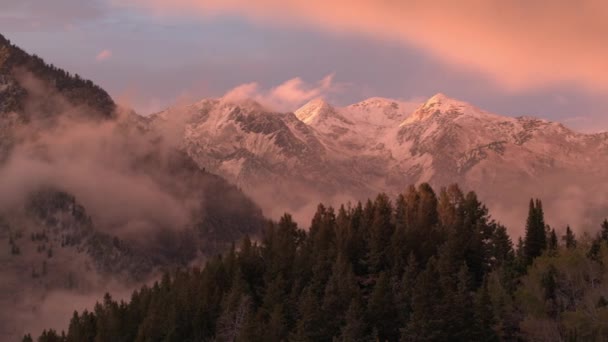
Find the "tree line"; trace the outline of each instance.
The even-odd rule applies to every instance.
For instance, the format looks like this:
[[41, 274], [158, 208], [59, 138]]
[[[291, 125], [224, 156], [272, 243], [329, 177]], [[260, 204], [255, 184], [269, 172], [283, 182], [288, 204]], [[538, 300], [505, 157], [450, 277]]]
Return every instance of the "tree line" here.
[[[364, 203], [342, 205], [337, 209], [319, 205], [308, 230], [300, 229], [287, 213], [277, 222], [269, 222], [259, 239], [245, 238], [227, 252], [208, 261], [203, 268], [184, 269], [164, 274], [161, 280], [134, 292], [129, 301], [116, 301], [108, 294], [91, 311], [75, 312], [66, 331], [45, 330], [37, 340], [42, 342], [67, 341], [426, 341], [507, 341], [530, 340], [606, 341], [608, 337], [608, 276], [604, 266], [608, 261], [608, 221], [604, 221], [597, 236], [576, 237], [569, 226], [562, 237], [546, 224], [541, 200], [530, 200], [525, 234], [514, 247], [505, 227], [494, 221], [474, 192], [463, 193], [457, 185], [443, 188], [437, 193], [426, 183], [409, 189], [393, 200], [383, 193]], [[34, 341], [29, 334], [22, 341]]]

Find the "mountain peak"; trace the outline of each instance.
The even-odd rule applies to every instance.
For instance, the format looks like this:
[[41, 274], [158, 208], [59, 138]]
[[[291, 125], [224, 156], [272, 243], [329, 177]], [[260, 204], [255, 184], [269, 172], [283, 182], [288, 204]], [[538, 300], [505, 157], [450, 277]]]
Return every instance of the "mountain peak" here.
[[298, 119], [308, 124], [322, 119], [336, 112], [335, 108], [323, 99], [321, 98], [318, 98], [311, 100], [303, 106], [297, 110], [294, 113]]
[[467, 113], [479, 111], [474, 107], [466, 102], [451, 98], [442, 93], [437, 93], [431, 97], [414, 112], [404, 123], [407, 123], [424, 120], [436, 114], [443, 114], [452, 112]]
[[449, 97], [442, 93], [437, 93], [431, 97], [424, 103], [423, 107], [429, 108], [432, 107], [440, 107], [461, 106], [469, 106], [469, 104], [465, 102]]
[[359, 102], [354, 104], [349, 107], [382, 107], [386, 106], [397, 105], [397, 101], [388, 98], [378, 97], [372, 97]]
[[347, 107], [349, 118], [356, 122], [370, 124], [380, 127], [390, 127], [396, 125], [408, 116], [412, 109], [407, 105], [400, 101], [392, 99], [379, 97], [373, 97], [351, 105]]
[[319, 97], [311, 100], [301, 107], [298, 111], [302, 109], [311, 109], [326, 110], [333, 109], [332, 105], [322, 98]]

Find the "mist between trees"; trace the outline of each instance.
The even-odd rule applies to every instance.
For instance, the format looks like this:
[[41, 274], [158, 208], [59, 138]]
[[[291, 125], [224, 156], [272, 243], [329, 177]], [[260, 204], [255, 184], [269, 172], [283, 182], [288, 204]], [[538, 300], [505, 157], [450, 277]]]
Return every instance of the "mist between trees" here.
[[545, 224], [542, 201], [530, 200], [525, 234], [514, 246], [504, 227], [491, 219], [488, 211], [473, 192], [465, 194], [455, 185], [436, 192], [425, 183], [416, 188], [412, 187], [392, 201], [383, 193], [371, 201], [333, 208], [319, 205], [308, 230], [300, 229], [287, 213], [276, 223], [268, 223], [259, 243], [246, 238], [226, 253], [208, 261], [204, 268], [192, 268], [166, 273], [160, 281], [135, 291], [129, 301], [114, 301], [109, 293], [90, 311], [75, 313], [64, 333], [46, 330], [38, 341], [143, 341], [154, 340], [177, 341], [369, 341], [469, 341], [530, 340], [547, 341], [570, 340], [603, 341], [608, 337], [606, 326], [608, 311], [608, 274], [603, 266], [608, 260], [608, 221], [604, 221], [598, 233], [575, 236], [568, 227], [563, 235]]

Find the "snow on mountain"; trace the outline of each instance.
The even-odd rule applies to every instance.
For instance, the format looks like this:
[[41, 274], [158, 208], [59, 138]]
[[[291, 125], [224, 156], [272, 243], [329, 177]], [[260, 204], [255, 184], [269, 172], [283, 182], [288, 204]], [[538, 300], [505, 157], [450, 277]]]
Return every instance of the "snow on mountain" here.
[[395, 194], [411, 184], [426, 182], [441, 186], [456, 183], [476, 191], [491, 204], [495, 193], [500, 193], [504, 203], [515, 203], [528, 195], [549, 194], [559, 189], [551, 189], [567, 175], [588, 175], [585, 184], [592, 180], [608, 180], [602, 166], [608, 161], [608, 134], [589, 135], [575, 132], [560, 124], [529, 117], [508, 117], [490, 113], [464, 102], [437, 93], [411, 113], [403, 102], [382, 98], [373, 98], [345, 107], [335, 107], [321, 99], [312, 100], [293, 113], [274, 113], [253, 102], [232, 103], [219, 100], [205, 100], [184, 109], [172, 109], [156, 115], [154, 121], [182, 121], [184, 125], [184, 147], [200, 166], [222, 175], [242, 187], [255, 198], [263, 188], [262, 201], [269, 201], [271, 207], [292, 211], [311, 202], [329, 201], [336, 196], [359, 199], [381, 192]]
[[395, 100], [377, 97], [374, 97], [351, 105], [345, 108], [349, 114], [350, 119], [358, 123], [372, 125], [382, 127], [393, 127], [410, 115], [407, 106], [402, 102]]

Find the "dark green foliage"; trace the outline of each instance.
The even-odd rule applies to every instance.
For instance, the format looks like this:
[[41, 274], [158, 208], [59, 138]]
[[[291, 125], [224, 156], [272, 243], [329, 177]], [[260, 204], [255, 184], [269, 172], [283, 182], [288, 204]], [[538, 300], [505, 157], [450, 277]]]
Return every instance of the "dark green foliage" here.
[[571, 249], [576, 247], [577, 242], [575, 236], [570, 227], [571, 226], [567, 226], [565, 234], [562, 238], [566, 247], [566, 248]]
[[[568, 253], [580, 253], [580, 246], [560, 249], [554, 231], [545, 228], [540, 201], [532, 202], [528, 226], [549, 236], [545, 243], [537, 232], [520, 241], [515, 252], [504, 227], [491, 220], [487, 210], [472, 193], [465, 195], [455, 186], [441, 191], [438, 199], [426, 184], [397, 198], [393, 205], [384, 194], [367, 203], [340, 207], [336, 215], [333, 208], [319, 205], [308, 232], [298, 228], [289, 215], [284, 215], [278, 223], [269, 222], [258, 244], [247, 237], [223, 255], [209, 260], [203, 269], [180, 270], [166, 275], [158, 282], [135, 292], [128, 303], [114, 301], [108, 294], [91, 312], [75, 313], [67, 330], [66, 341], [396, 341], [474, 341], [525, 340], [534, 330], [534, 313], [553, 320], [565, 319], [555, 331], [564, 340], [571, 336], [602, 336], [597, 328], [590, 334], [580, 332], [581, 323], [575, 317], [565, 321], [582, 301], [581, 292], [574, 281], [595, 286], [603, 279], [598, 274], [567, 276], [568, 272], [546, 263], [547, 258], [573, 258]], [[538, 253], [530, 250], [533, 245], [552, 249], [526, 269], [527, 258]], [[593, 310], [604, 312], [607, 300], [594, 291], [592, 298], [585, 301], [593, 304]], [[584, 252], [582, 262], [589, 262], [588, 267], [573, 267], [574, 271], [599, 272], [598, 262], [588, 258]], [[601, 234], [595, 241], [594, 260], [602, 260]], [[63, 338], [54, 331], [46, 331], [45, 340]], [[536, 302], [541, 309], [528, 307]]]
[[601, 226], [601, 230], [600, 235], [602, 239], [603, 240], [607, 242], [608, 242], [608, 219], [605, 219], [602, 224]]
[[445, 323], [445, 320], [449, 318], [442, 315], [440, 306], [443, 296], [442, 289], [438, 281], [439, 277], [439, 273], [436, 267], [436, 260], [433, 258], [429, 260], [426, 268], [417, 278], [411, 299], [412, 303], [412, 314], [409, 321], [406, 326], [402, 331], [402, 340], [421, 341], [426, 340], [431, 341], [435, 340], [438, 341], [447, 338], [442, 329]]
[[368, 321], [373, 329], [377, 330], [378, 336], [381, 340], [396, 341], [399, 335], [399, 329], [402, 323], [399, 319], [398, 309], [396, 303], [393, 285], [387, 273], [383, 272], [379, 276], [372, 292], [369, 298], [368, 307]]
[[387, 195], [381, 194], [376, 198], [372, 223], [370, 228], [369, 259], [370, 266], [374, 272], [380, 272], [389, 268], [390, 249], [389, 249], [392, 236], [395, 229], [394, 227], [392, 218], [393, 214], [393, 208]]
[[526, 226], [524, 244], [524, 256], [527, 264], [531, 264], [534, 259], [542, 254], [547, 247], [546, 229], [544, 219], [544, 214], [541, 201], [537, 199], [536, 200], [530, 199], [529, 210]]
[[553, 252], [554, 252], [557, 250], [558, 246], [558, 240], [557, 235], [555, 231], [555, 229], [550, 229], [547, 240], [548, 241], [547, 248], [549, 250]]
[[38, 342], [65, 342], [68, 340], [67, 339], [64, 333], [58, 334], [55, 330], [51, 329], [47, 330], [44, 330], [41, 335], [38, 339]]
[[[402, 336], [412, 337], [433, 334], [445, 337], [456, 333], [461, 341], [474, 335], [475, 328], [457, 333], [474, 320], [475, 293], [489, 271], [512, 260], [514, 253], [505, 229], [492, 221], [486, 210], [473, 193], [464, 196], [455, 185], [446, 190], [440, 206], [433, 190], [424, 183], [398, 198], [395, 205], [383, 194], [363, 205], [341, 206], [336, 215], [333, 208], [320, 205], [307, 232], [298, 228], [289, 215], [283, 216], [278, 223], [269, 222], [258, 245], [247, 238], [223, 257], [211, 259], [203, 270], [181, 271], [164, 277], [160, 282], [135, 292], [128, 304], [114, 301], [108, 295], [91, 313], [74, 314], [67, 333], [69, 339], [103, 341], [145, 341], [149, 340], [192, 341], [215, 339], [221, 341], [273, 341], [283, 340], [306, 341], [362, 341], [375, 337], [381, 340], [396, 341]], [[445, 314], [456, 318], [446, 320]]]
[[[28, 81], [26, 73], [30, 73], [42, 83], [38, 87], [45, 88], [50, 93], [55, 92], [59, 94], [74, 106], [87, 106], [101, 117], [107, 118], [113, 116], [116, 105], [108, 94], [101, 88], [89, 80], [84, 80], [80, 76], [71, 74], [52, 65], [46, 63], [36, 55], [30, 55], [0, 35], [0, 75], [9, 85], [9, 89], [0, 94], [0, 113], [14, 111], [23, 113], [27, 116], [32, 115], [31, 111], [36, 110], [47, 115], [61, 111], [61, 102], [47, 95], [45, 100], [39, 96], [27, 85]], [[35, 106], [26, 106], [26, 101], [31, 97], [36, 97]]]
[[479, 290], [474, 300], [474, 325], [472, 335], [472, 340], [481, 342], [483, 341], [488, 342], [495, 341], [499, 341], [498, 335], [495, 329], [496, 325], [496, 321], [494, 315], [494, 307], [490, 297], [487, 283], [484, 283], [482, 287]]
[[337, 340], [341, 342], [364, 342], [368, 341], [368, 337], [366, 334], [366, 324], [363, 315], [364, 315], [364, 311], [357, 299], [353, 299], [350, 304], [346, 313], [345, 318], [345, 322], [342, 328], [341, 327], [340, 335]]

